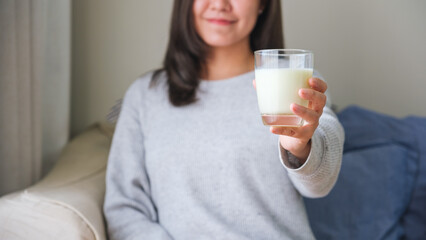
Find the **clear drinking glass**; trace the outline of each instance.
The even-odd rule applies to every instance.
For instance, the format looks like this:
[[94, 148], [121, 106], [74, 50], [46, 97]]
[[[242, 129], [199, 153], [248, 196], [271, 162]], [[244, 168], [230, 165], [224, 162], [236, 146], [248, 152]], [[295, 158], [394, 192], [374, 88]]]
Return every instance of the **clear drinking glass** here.
[[313, 53], [307, 50], [293, 49], [269, 49], [255, 51], [255, 78], [257, 95], [259, 108], [264, 125], [273, 126], [298, 127], [303, 126], [303, 119], [294, 114], [290, 108], [290, 104], [295, 103], [307, 107], [309, 102], [299, 97], [298, 92], [300, 88], [309, 88], [308, 80], [313, 76]]

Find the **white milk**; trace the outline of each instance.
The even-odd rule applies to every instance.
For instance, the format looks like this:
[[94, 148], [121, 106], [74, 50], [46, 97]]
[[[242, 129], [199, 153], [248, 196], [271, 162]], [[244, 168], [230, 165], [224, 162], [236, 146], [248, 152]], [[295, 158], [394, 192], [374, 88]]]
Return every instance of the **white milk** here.
[[307, 107], [309, 102], [300, 98], [298, 94], [299, 89], [304, 88], [309, 88], [308, 80], [313, 76], [313, 69], [288, 69], [284, 68], [278, 69], [261, 69], [255, 70], [255, 74], [256, 88], [260, 113], [263, 115], [283, 115], [294, 114], [290, 109], [290, 104], [295, 103]]

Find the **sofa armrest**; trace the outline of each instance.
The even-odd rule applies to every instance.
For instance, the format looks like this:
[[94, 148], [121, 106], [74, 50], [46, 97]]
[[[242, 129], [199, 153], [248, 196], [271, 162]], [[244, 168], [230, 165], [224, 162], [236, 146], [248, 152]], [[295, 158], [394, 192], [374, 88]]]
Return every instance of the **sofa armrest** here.
[[105, 189], [105, 172], [108, 154], [112, 138], [113, 126], [105, 123], [98, 123], [73, 139], [64, 149], [57, 163], [47, 176], [34, 185], [24, 190], [0, 198], [0, 239], [92, 239], [101, 240], [106, 238], [102, 208]]

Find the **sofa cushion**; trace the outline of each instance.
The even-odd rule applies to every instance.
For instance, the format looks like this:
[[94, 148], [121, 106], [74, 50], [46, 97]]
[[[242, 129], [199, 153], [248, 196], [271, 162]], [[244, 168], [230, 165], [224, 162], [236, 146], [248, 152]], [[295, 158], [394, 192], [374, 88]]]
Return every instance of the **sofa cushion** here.
[[416, 178], [414, 189], [410, 203], [406, 212], [403, 217], [402, 221], [404, 225], [406, 232], [406, 240], [426, 239], [426, 138], [425, 140], [426, 132], [426, 118], [422, 117], [408, 117], [405, 122], [412, 127], [415, 133], [412, 138], [417, 139], [419, 152], [420, 155], [419, 160], [419, 165]]
[[16, 240], [29, 239], [39, 239], [54, 240], [58, 239], [71, 240], [88, 240], [95, 239], [95, 235], [90, 226], [87, 225], [87, 221], [71, 207], [60, 202], [51, 200], [38, 196], [29, 193], [24, 191], [0, 199], [0, 239]]
[[[102, 208], [105, 189], [105, 169], [113, 130], [112, 126], [99, 123], [88, 129], [74, 138], [65, 148], [53, 169], [39, 182], [23, 191], [5, 196], [0, 199], [0, 239], [91, 239], [102, 240], [106, 238]], [[63, 236], [57, 234], [68, 234]]]
[[78, 181], [97, 172], [104, 170], [107, 164], [107, 160], [112, 139], [112, 135], [114, 130], [114, 125], [103, 122], [99, 122], [94, 124], [81, 133], [74, 137], [65, 147], [61, 153], [60, 157], [53, 168], [41, 181], [37, 183], [37, 187], [47, 188], [58, 187], [70, 183]]
[[402, 219], [410, 203], [417, 176], [420, 153], [418, 146], [418, 139], [414, 138], [414, 128], [403, 119], [398, 119], [356, 107], [349, 107], [337, 115], [345, 130], [345, 144], [341, 170], [337, 183], [328, 196], [320, 199], [305, 199], [309, 220], [314, 233], [318, 239], [399, 239], [407, 234]]

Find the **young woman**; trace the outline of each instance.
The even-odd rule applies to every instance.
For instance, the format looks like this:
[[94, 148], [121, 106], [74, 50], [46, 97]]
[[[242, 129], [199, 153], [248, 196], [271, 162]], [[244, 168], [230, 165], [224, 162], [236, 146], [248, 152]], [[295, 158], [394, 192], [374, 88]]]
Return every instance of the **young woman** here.
[[309, 79], [310, 89], [300, 89], [299, 96], [310, 101], [308, 109], [292, 103], [291, 110], [308, 123], [299, 128], [266, 128], [261, 121], [257, 104], [256, 93], [252, 85], [254, 64], [253, 51], [258, 49], [283, 48], [280, 2], [275, 0], [175, 0], [172, 16], [170, 38], [163, 69], [145, 75], [135, 81], [126, 93], [111, 148], [107, 171], [104, 211], [110, 239], [313, 239], [301, 195], [309, 197], [323, 197], [331, 190], [337, 178], [340, 168], [344, 137], [342, 128], [334, 114], [326, 105], [326, 83], [317, 77]]

